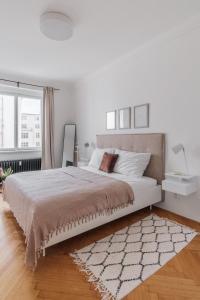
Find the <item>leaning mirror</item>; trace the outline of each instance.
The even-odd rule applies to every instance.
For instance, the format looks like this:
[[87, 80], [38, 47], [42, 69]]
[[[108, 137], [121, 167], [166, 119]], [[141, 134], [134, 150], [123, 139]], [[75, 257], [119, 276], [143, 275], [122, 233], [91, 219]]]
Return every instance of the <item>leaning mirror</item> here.
[[129, 107], [125, 108], [119, 109], [119, 129], [129, 129], [131, 126], [131, 109], [132, 108]]
[[109, 111], [111, 112], [107, 112], [106, 115], [106, 129], [109, 130], [116, 129], [116, 111]]
[[75, 145], [76, 129], [76, 125], [74, 124], [66, 124], [64, 128], [64, 135], [63, 152], [63, 156], [62, 167], [71, 166], [69, 165], [74, 165], [74, 155]]

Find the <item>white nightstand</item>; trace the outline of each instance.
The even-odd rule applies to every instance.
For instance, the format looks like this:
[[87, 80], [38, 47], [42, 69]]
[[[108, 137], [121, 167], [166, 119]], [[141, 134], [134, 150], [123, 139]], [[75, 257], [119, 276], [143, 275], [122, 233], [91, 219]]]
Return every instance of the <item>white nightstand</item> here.
[[164, 191], [168, 191], [173, 193], [182, 195], [186, 196], [191, 194], [197, 191], [197, 178], [196, 176], [188, 175], [178, 175], [171, 173], [165, 173], [166, 179], [162, 181], [162, 188]]

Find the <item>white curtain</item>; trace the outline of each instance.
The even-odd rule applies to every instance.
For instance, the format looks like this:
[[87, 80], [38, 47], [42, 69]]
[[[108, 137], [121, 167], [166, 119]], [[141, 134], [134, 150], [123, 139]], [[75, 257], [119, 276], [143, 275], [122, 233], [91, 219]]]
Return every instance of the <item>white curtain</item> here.
[[50, 169], [55, 167], [54, 146], [54, 89], [50, 87], [45, 87], [43, 90], [43, 109], [42, 130], [42, 159], [41, 168], [44, 169]]

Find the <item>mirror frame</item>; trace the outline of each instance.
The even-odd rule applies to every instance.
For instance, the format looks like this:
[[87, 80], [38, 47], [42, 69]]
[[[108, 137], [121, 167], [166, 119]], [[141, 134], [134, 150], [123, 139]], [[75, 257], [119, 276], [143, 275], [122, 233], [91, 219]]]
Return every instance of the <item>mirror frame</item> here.
[[[63, 142], [63, 146], [62, 163], [62, 167], [65, 167], [70, 165], [74, 166], [76, 164], [75, 157], [75, 153], [76, 137], [76, 124], [74, 123], [68, 123], [64, 125], [64, 129]], [[67, 158], [65, 152], [65, 144], [66, 130], [67, 126], [74, 126], [74, 138], [72, 148], [73, 146], [73, 159], [72, 161], [70, 160], [65, 159]]]

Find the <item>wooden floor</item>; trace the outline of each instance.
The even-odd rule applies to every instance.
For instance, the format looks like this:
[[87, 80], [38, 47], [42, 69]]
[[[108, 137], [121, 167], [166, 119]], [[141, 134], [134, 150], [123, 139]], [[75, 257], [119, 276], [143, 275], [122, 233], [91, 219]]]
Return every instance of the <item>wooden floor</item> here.
[[[84, 274], [79, 272], [77, 267], [72, 261], [68, 254], [73, 249], [82, 247], [130, 224], [149, 214], [147, 209], [140, 211], [116, 221], [52, 247], [47, 250], [47, 256], [40, 260], [37, 270], [33, 273], [24, 266], [24, 254], [25, 250], [24, 237], [9, 208], [0, 197], [0, 300], [28, 300], [37, 299], [60, 300], [87, 300], [100, 299], [98, 292], [94, 288], [85, 278]], [[124, 299], [128, 300], [173, 300], [200, 299], [200, 236], [197, 236], [186, 248], [156, 273], [138, 287]], [[194, 228], [200, 232], [200, 224], [160, 209], [155, 208], [152, 210], [160, 216], [167, 217]]]

